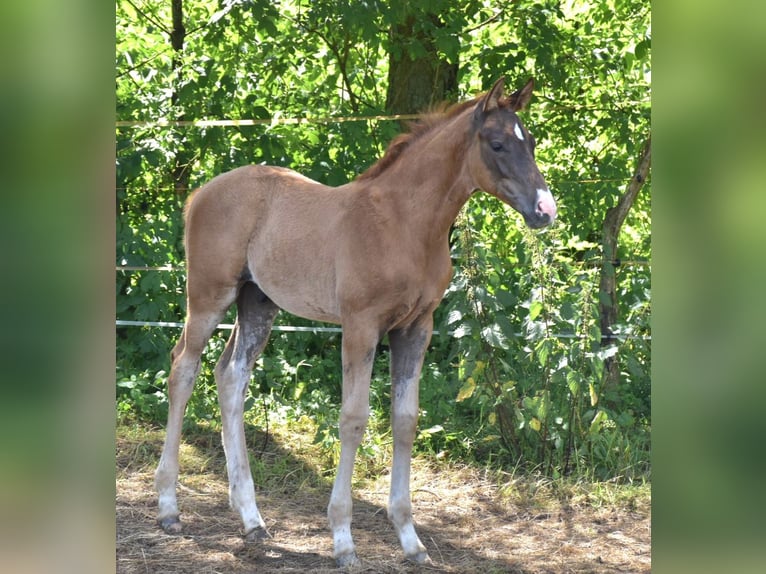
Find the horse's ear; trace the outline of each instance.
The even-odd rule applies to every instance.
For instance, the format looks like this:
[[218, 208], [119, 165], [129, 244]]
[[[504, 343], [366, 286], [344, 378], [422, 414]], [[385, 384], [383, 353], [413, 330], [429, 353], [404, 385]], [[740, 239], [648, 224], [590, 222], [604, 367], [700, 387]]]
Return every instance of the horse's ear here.
[[528, 104], [531, 98], [532, 92], [534, 88], [534, 78], [530, 78], [523, 88], [515, 92], [509, 97], [510, 105], [514, 112], [524, 109]]
[[484, 113], [490, 112], [499, 106], [499, 101], [503, 94], [505, 79], [502, 75], [495, 83], [484, 99], [481, 108]]

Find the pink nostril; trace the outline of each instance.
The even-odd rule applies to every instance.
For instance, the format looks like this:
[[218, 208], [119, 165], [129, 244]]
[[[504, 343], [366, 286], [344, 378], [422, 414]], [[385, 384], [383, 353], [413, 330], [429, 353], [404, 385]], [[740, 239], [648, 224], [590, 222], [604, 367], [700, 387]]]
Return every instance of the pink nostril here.
[[551, 221], [555, 219], [557, 211], [555, 201], [549, 190], [538, 190], [537, 214], [542, 215], [547, 215]]

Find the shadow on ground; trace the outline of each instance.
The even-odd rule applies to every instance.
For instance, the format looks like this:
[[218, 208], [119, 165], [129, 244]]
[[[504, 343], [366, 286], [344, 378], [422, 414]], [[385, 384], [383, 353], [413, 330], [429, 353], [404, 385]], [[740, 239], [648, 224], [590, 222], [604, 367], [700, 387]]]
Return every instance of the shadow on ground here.
[[[247, 430], [250, 451], [266, 465], [271, 461], [283, 471], [257, 487], [258, 504], [273, 539], [258, 543], [244, 543], [239, 518], [228, 506], [225, 462], [218, 432], [198, 428], [185, 439], [178, 497], [185, 531], [176, 537], [163, 533], [156, 524], [156, 498], [152, 483], [153, 473], [162, 445], [162, 431], [153, 431], [133, 436], [118, 432], [117, 451], [117, 573], [212, 573], [337, 572], [332, 555], [332, 540], [325, 516], [332, 484], [296, 455], [291, 448], [251, 427]], [[468, 468], [451, 472], [416, 466], [413, 470], [413, 509], [418, 531], [434, 563], [425, 567], [405, 562], [395, 533], [386, 516], [387, 484], [381, 479], [374, 487], [355, 491], [352, 529], [362, 565], [351, 571], [390, 573], [431, 572], [475, 573], [650, 572], [649, 515], [622, 509], [571, 508], [565, 501], [559, 508], [538, 512], [503, 502], [493, 487]]]

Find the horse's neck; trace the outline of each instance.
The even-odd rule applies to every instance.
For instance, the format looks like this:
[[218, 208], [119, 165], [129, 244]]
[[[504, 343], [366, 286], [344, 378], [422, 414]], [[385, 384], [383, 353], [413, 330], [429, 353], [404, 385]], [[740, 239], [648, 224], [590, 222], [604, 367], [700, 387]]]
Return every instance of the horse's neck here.
[[443, 126], [435, 127], [432, 133], [425, 134], [411, 145], [391, 168], [379, 176], [377, 184], [386, 188], [385, 195], [393, 202], [399, 202], [401, 217], [408, 219], [412, 225], [420, 227], [429, 238], [438, 239], [446, 237], [460, 210], [470, 196], [473, 190], [472, 180], [465, 166], [465, 157], [469, 141], [468, 113], [464, 112]]

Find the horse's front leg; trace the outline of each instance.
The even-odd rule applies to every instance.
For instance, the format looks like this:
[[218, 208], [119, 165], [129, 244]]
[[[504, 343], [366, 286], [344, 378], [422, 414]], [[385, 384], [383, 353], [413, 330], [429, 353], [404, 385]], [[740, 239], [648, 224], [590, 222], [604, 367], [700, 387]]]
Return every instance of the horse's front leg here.
[[366, 427], [369, 414], [369, 389], [375, 350], [379, 337], [377, 330], [350, 327], [344, 324], [342, 347], [343, 377], [342, 400], [339, 427], [341, 446], [340, 459], [328, 509], [328, 519], [333, 533], [334, 555], [339, 567], [359, 564], [350, 530], [352, 513], [352, 493], [351, 488], [355, 457]]
[[389, 339], [391, 355], [392, 405], [392, 426], [394, 441], [394, 448], [388, 514], [395, 527], [405, 554], [408, 559], [418, 563], [429, 563], [430, 559], [426, 550], [417, 535], [413, 524], [411, 507], [410, 482], [411, 457], [417, 425], [419, 379], [426, 349], [431, 337], [432, 327], [432, 318], [430, 314], [419, 323], [402, 330], [389, 332]]

